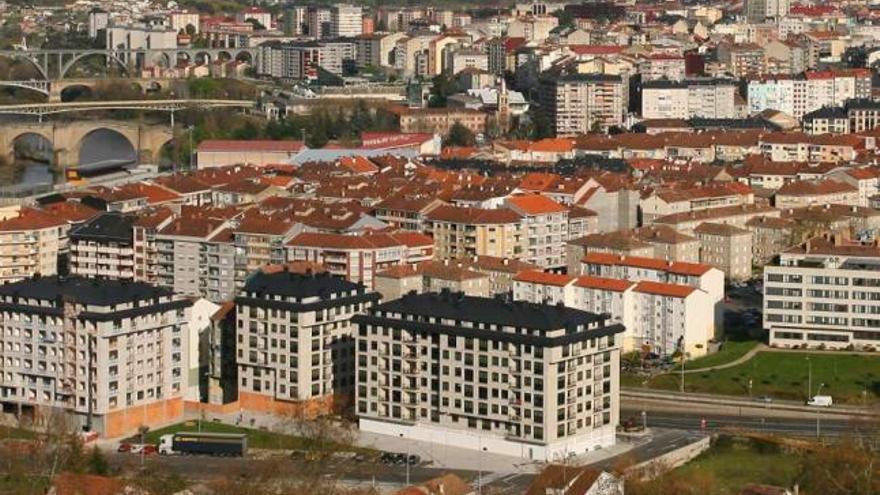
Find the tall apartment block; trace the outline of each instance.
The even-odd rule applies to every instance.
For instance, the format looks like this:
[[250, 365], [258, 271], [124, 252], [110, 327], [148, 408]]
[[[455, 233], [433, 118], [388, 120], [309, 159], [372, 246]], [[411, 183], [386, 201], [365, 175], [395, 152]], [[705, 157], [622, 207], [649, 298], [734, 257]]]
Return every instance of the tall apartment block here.
[[110, 437], [131, 433], [143, 425], [154, 426], [182, 419], [184, 394], [187, 387], [190, 301], [176, 296], [171, 291], [141, 283], [54, 276], [33, 278], [0, 287], [0, 404], [26, 414], [45, 415], [57, 410], [69, 413], [83, 426]]
[[367, 291], [364, 286], [325, 274], [293, 273], [284, 267], [273, 271], [266, 270], [255, 273], [247, 282], [235, 301], [239, 400], [243, 408], [253, 410], [278, 411], [286, 405], [307, 404], [310, 411], [325, 411], [351, 393], [355, 376], [354, 341], [351, 317], [366, 310], [379, 299], [378, 294]]
[[610, 126], [622, 126], [628, 99], [627, 90], [621, 76], [600, 74], [574, 74], [541, 76], [539, 97], [541, 110], [553, 121], [556, 135], [560, 137], [587, 133], [596, 128], [607, 130]]
[[606, 324], [608, 316], [557, 306], [467, 296], [447, 291], [439, 293], [413, 294], [374, 307], [354, 318], [357, 328], [357, 374], [356, 407], [360, 430], [543, 461], [613, 445], [619, 410], [619, 347], [617, 336], [625, 327]]

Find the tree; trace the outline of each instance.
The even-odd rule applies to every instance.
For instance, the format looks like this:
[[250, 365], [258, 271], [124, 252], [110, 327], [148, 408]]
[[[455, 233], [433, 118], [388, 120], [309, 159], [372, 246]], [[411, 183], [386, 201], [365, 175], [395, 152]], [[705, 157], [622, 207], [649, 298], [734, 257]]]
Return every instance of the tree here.
[[822, 446], [807, 456], [802, 466], [801, 484], [805, 492], [812, 494], [833, 495], [867, 495], [880, 493], [880, 454], [851, 437], [840, 442]]
[[427, 106], [437, 108], [446, 106], [448, 96], [455, 94], [458, 90], [457, 84], [444, 73], [442, 73], [433, 78], [432, 82], [432, 86], [430, 90], [431, 95]]
[[474, 134], [466, 127], [459, 122], [457, 120], [450, 129], [449, 134], [446, 141], [449, 146], [472, 146], [475, 142]]
[[108, 462], [98, 447], [95, 445], [92, 449], [87, 461], [88, 471], [91, 474], [104, 476], [108, 475], [110, 470]]
[[245, 20], [245, 22], [250, 23], [253, 27], [254, 31], [262, 31], [266, 30], [266, 26], [265, 26], [256, 19], [254, 18], [249, 18]]

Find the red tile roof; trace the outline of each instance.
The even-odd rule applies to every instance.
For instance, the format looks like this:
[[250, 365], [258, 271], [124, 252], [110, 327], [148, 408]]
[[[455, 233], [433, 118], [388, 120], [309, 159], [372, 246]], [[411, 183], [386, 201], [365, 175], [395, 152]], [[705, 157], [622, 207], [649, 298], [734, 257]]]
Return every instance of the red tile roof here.
[[582, 263], [643, 268], [683, 275], [700, 276], [712, 269], [712, 267], [704, 264], [687, 262], [669, 262], [662, 259], [632, 256], [620, 256], [608, 253], [588, 253], [581, 259]]
[[567, 211], [566, 207], [547, 197], [539, 194], [522, 194], [513, 196], [507, 199], [508, 204], [527, 215], [538, 215], [552, 213], [559, 213]]
[[57, 227], [65, 224], [66, 220], [41, 210], [28, 207], [22, 207], [19, 211], [17, 216], [0, 221], [0, 232], [21, 231]]
[[512, 210], [504, 208], [500, 209], [486, 209], [459, 207], [448, 205], [441, 205], [430, 212], [425, 216], [429, 220], [453, 223], [470, 224], [502, 224], [517, 223], [521, 221], [521, 216]]
[[198, 145], [197, 152], [281, 152], [294, 153], [304, 149], [303, 143], [299, 141], [263, 140], [205, 140]]
[[696, 288], [689, 286], [649, 281], [641, 281], [636, 284], [635, 291], [643, 293], [680, 298], [685, 298], [695, 291]]
[[606, 290], [618, 292], [624, 292], [636, 283], [625, 280], [591, 276], [578, 276], [575, 282], [575, 286], [580, 287], [594, 289]]
[[562, 287], [567, 285], [574, 281], [575, 277], [562, 274], [559, 274], [544, 272], [537, 270], [530, 270], [521, 272], [515, 276], [513, 280], [515, 281], [545, 285], [550, 285]]

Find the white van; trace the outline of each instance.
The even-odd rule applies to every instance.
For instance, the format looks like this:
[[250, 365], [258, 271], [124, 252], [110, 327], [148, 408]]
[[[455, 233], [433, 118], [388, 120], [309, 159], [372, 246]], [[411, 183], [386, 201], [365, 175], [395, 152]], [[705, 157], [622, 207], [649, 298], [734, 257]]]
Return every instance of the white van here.
[[817, 395], [808, 400], [806, 404], [809, 406], [822, 407], [831, 407], [833, 403], [832, 396]]

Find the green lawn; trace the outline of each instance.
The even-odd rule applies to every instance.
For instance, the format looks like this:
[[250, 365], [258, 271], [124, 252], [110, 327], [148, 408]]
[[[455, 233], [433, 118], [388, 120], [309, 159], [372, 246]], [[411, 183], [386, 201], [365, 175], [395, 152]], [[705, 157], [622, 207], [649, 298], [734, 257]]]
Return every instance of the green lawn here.
[[[246, 428], [210, 421], [201, 421], [201, 431], [219, 433], [243, 433], [248, 435], [248, 448], [265, 449], [273, 449], [306, 450], [311, 448], [309, 440], [305, 438], [255, 429]], [[198, 431], [198, 421], [189, 421], [169, 426], [158, 430], [148, 432], [145, 437], [145, 441], [149, 443], [157, 443], [162, 435], [172, 433], [187, 431], [191, 432]], [[340, 450], [358, 450], [351, 447], [340, 448]], [[139, 441], [133, 436], [132, 440]]]
[[[767, 395], [780, 399], [805, 400], [808, 396], [808, 355], [812, 363], [812, 383], [814, 395], [820, 383], [824, 385], [820, 393], [833, 396], [835, 403], [861, 404], [863, 400], [863, 391], [867, 391], [866, 400], [870, 403], [880, 398], [880, 356], [848, 354], [790, 353], [759, 352], [751, 360], [734, 367], [702, 373], [689, 374], [685, 376], [685, 388], [687, 392], [709, 393], [744, 396], [748, 395], [748, 386], [751, 379], [753, 396]], [[647, 387], [678, 391], [680, 384], [680, 375], [669, 374], [653, 377]]]
[[688, 361], [685, 364], [686, 369], [696, 369], [712, 367], [728, 363], [740, 358], [760, 343], [757, 341], [749, 340], [743, 341], [726, 341], [718, 352]]
[[677, 470], [682, 476], [697, 473], [710, 476], [714, 482], [712, 495], [737, 495], [747, 484], [767, 484], [787, 487], [791, 487], [795, 482], [800, 469], [801, 458], [795, 454], [781, 452], [773, 446], [758, 448], [750, 440], [723, 438], [706, 452]]
[[35, 434], [34, 432], [26, 429], [21, 428], [4, 426], [0, 426], [0, 440], [9, 438], [16, 439], [30, 439], [34, 438]]

